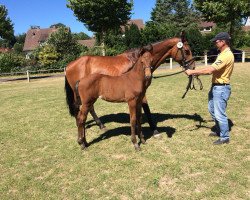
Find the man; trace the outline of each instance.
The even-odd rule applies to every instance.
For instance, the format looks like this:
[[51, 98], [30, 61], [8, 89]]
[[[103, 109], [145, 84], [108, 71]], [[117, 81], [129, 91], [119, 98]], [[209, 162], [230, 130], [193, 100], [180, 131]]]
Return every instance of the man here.
[[220, 136], [220, 139], [216, 140], [213, 144], [218, 145], [226, 143], [229, 143], [230, 139], [229, 138], [229, 130], [228, 119], [226, 113], [227, 102], [229, 98], [231, 93], [230, 78], [233, 70], [234, 64], [234, 56], [229, 47], [230, 38], [229, 34], [225, 32], [221, 32], [214, 37], [211, 41], [215, 43], [216, 46], [220, 52], [215, 62], [211, 65], [207, 67], [200, 69], [190, 70], [186, 70], [186, 75], [201, 75], [212, 74], [212, 85], [210, 91], [208, 95], [208, 109], [212, 117], [215, 122], [215, 124], [217, 131], [212, 133], [208, 136]]

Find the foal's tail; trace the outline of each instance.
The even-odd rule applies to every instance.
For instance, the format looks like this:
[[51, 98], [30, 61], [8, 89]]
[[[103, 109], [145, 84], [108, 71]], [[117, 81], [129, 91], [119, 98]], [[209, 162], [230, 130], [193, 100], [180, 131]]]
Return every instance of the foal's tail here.
[[74, 93], [71, 87], [70, 86], [66, 76], [65, 77], [65, 88], [66, 96], [66, 100], [69, 110], [70, 115], [74, 117], [76, 116], [78, 110], [76, 106], [75, 107]]

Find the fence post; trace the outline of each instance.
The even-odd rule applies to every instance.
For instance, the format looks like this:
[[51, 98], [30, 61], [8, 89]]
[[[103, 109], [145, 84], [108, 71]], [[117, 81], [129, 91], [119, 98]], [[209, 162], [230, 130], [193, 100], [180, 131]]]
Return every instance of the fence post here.
[[242, 51], [242, 63], [245, 63], [245, 51]]
[[174, 59], [170, 58], [170, 69], [174, 68], [173, 67], [173, 60]]
[[29, 71], [28, 69], [27, 71], [27, 78], [28, 82], [30, 82]]
[[204, 53], [205, 66], [209, 65], [208, 64], [207, 52], [204, 52]]

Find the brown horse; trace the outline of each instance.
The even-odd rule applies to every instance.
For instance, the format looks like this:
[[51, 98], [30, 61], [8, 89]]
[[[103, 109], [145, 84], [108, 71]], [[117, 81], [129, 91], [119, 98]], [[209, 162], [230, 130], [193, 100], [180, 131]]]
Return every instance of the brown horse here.
[[[69, 109], [71, 115], [76, 117], [79, 108], [77, 98], [75, 91], [75, 85], [80, 79], [89, 75], [95, 73], [113, 76], [119, 76], [127, 71], [131, 68], [138, 58], [140, 49], [135, 49], [123, 53], [116, 56], [85, 56], [81, 57], [74, 61], [68, 64], [66, 71], [65, 83], [66, 99]], [[181, 38], [176, 37], [152, 44], [153, 48], [152, 53], [153, 58], [152, 65], [152, 73], [162, 63], [168, 58], [171, 57], [180, 64], [183, 65], [185, 61], [192, 59], [192, 53], [184, 35], [181, 35]], [[158, 133], [155, 122], [152, 120], [150, 110], [145, 96], [142, 106], [148, 120], [150, 127], [154, 134]], [[97, 124], [101, 128], [105, 127], [97, 116], [94, 110], [93, 106], [90, 111], [90, 112]], [[181, 43], [183, 44], [181, 48], [176, 45]]]
[[84, 150], [87, 146], [86, 137], [85, 124], [88, 113], [97, 99], [100, 98], [106, 101], [111, 102], [127, 102], [129, 107], [130, 116], [131, 132], [131, 140], [136, 150], [141, 150], [137, 142], [135, 134], [137, 130], [137, 132], [142, 144], [146, 143], [145, 142], [144, 137], [141, 130], [141, 114], [142, 100], [145, 95], [146, 89], [150, 85], [151, 81], [151, 68], [152, 56], [150, 52], [150, 48], [148, 49], [143, 48], [138, 55], [141, 55], [130, 71], [120, 76], [112, 76], [100, 74], [92, 74], [81, 79], [79, 82], [77, 91], [79, 96], [82, 103], [79, 110], [77, 117], [78, 135], [78, 142]]

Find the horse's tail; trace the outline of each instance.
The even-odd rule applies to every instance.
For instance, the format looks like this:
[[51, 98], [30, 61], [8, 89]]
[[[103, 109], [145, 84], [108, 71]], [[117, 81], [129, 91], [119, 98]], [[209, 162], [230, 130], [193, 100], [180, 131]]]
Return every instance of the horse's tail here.
[[71, 87], [70, 86], [66, 76], [65, 77], [65, 88], [66, 96], [66, 100], [69, 110], [70, 115], [74, 117], [74, 115], [75, 117], [77, 113], [77, 109], [75, 105], [74, 94], [74, 93]]

